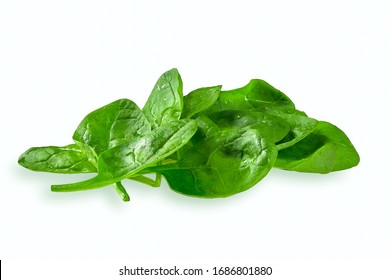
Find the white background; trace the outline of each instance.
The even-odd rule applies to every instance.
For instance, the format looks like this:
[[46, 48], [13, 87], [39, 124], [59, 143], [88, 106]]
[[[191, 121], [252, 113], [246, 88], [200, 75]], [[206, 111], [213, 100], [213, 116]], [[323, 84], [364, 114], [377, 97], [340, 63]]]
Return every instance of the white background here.
[[[390, 262], [390, 221], [389, 146], [390, 40], [389, 1], [244, 1], [20, 1], [4, 1], [0, 2], [0, 83], [1, 113], [0, 259], [19, 260], [124, 260], [156, 265], [179, 260], [186, 263], [243, 265], [262, 260], [261, 264], [271, 265], [275, 262], [356, 262], [356, 271], [365, 268], [363, 263]], [[361, 155], [361, 163], [356, 168], [327, 175], [308, 174], [274, 170], [260, 183], [248, 191], [225, 199], [199, 199], [186, 197], [171, 191], [165, 182], [157, 189], [130, 182], [125, 185], [131, 197], [130, 203], [123, 203], [111, 187], [86, 192], [68, 193], [51, 193], [50, 185], [81, 180], [89, 176], [35, 173], [18, 166], [17, 159], [28, 147], [69, 144], [75, 127], [87, 113], [119, 98], [130, 98], [142, 107], [159, 75], [174, 67], [178, 68], [183, 79], [185, 93], [198, 87], [222, 84], [225, 90], [243, 86], [252, 78], [264, 79], [287, 94], [302, 111], [315, 118], [332, 122], [345, 131]]]

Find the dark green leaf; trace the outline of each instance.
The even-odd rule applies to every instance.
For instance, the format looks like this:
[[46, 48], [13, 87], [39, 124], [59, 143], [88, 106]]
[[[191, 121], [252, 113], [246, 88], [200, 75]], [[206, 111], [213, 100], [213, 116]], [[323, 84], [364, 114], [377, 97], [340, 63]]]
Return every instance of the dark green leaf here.
[[72, 191], [92, 189], [103, 187], [134, 175], [147, 166], [157, 163], [175, 152], [188, 142], [196, 131], [197, 125], [195, 120], [178, 120], [164, 125], [157, 128], [150, 133], [142, 137], [135, 138], [130, 141], [123, 143], [108, 150], [101, 154], [98, 161], [98, 175], [90, 180], [72, 184], [60, 185], [52, 185], [52, 191]]
[[[74, 133], [73, 138], [76, 143], [63, 147], [45, 147], [31, 148], [20, 156], [19, 164], [32, 170], [61, 173], [74, 173], [97, 172], [95, 177], [79, 183], [52, 186], [53, 191], [74, 191], [98, 188], [112, 184], [124, 201], [129, 201], [129, 197], [120, 180], [127, 179], [134, 180], [155, 187], [160, 185], [162, 175], [164, 175], [172, 189], [183, 194], [200, 197], [225, 197], [241, 192], [251, 187], [261, 180], [273, 166], [289, 170], [308, 172], [326, 173], [353, 167], [359, 163], [359, 156], [346, 134], [332, 124], [311, 119], [303, 112], [296, 109], [294, 103], [283, 93], [262, 80], [254, 79], [243, 87], [221, 92], [221, 86], [202, 88], [193, 91], [183, 98], [181, 77], [176, 69], [170, 69], [159, 78], [142, 110], [132, 101], [125, 99], [118, 100], [94, 111], [85, 117]], [[152, 172], [157, 174], [154, 180], [144, 175]]]
[[221, 131], [200, 141], [184, 155], [182, 159], [176, 163], [168, 165], [151, 167], [148, 171], [160, 172], [164, 175], [172, 189], [180, 193], [193, 196], [214, 198], [212, 197], [226, 197], [243, 191], [251, 187], [257, 183], [268, 173], [276, 159], [277, 153], [275, 145], [269, 142], [259, 134], [259, 131], [254, 129], [231, 129]]

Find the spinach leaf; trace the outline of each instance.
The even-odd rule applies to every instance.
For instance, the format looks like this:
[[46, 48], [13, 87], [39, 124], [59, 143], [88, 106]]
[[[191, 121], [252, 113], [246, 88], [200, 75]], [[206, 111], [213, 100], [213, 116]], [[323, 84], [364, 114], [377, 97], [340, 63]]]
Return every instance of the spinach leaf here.
[[103, 187], [134, 175], [146, 167], [157, 163], [175, 152], [189, 141], [198, 128], [195, 120], [177, 120], [161, 126], [155, 129], [146, 135], [138, 137], [114, 147], [102, 153], [98, 160], [98, 175], [95, 177], [86, 181], [70, 184], [52, 186], [52, 191], [72, 191], [85, 190]]
[[295, 108], [294, 103], [283, 93], [264, 81], [259, 79], [252, 79], [246, 86], [239, 88], [227, 91], [222, 91], [217, 101], [207, 111], [207, 113], [224, 110], [244, 110], [256, 108], [266, 108], [272, 106]]
[[[74, 141], [82, 146], [91, 157], [95, 156], [96, 159], [102, 152], [119, 144], [135, 137], [144, 135], [152, 130], [148, 121], [142, 112], [133, 101], [126, 99], [120, 99], [96, 110], [86, 116], [82, 121], [76, 130], [73, 136]], [[88, 145], [92, 150], [87, 147]]]
[[181, 78], [179, 72], [175, 69], [171, 69], [163, 74], [159, 79], [155, 85], [149, 97], [142, 110], [152, 127], [155, 128], [171, 121], [179, 119], [183, 108], [183, 86]]
[[[217, 101], [208, 109], [204, 113], [210, 117], [219, 112], [221, 115], [226, 114], [231, 114], [231, 111], [253, 111], [251, 121], [255, 121], [254, 116], [264, 114], [267, 118], [276, 117], [283, 120], [283, 121], [274, 122], [277, 126], [290, 127], [289, 132], [284, 135], [284, 139], [277, 139], [278, 143], [278, 149], [283, 149], [288, 147], [299, 141], [309, 134], [316, 127], [316, 120], [311, 118], [307, 117], [305, 113], [295, 109], [294, 103], [283, 93], [264, 81], [257, 79], [253, 79], [244, 87], [227, 91], [222, 91]], [[248, 117], [244, 117], [241, 122], [249, 122]], [[283, 131], [275, 126], [275, 131]], [[223, 113], [223, 111], [230, 111], [230, 113]]]
[[275, 167], [284, 169], [304, 172], [325, 173], [346, 169], [356, 166], [359, 162], [360, 158], [353, 145], [344, 132], [335, 126], [327, 122], [319, 121], [313, 132], [294, 145], [288, 148], [279, 151], [278, 157], [275, 163]]
[[269, 113], [282, 119], [290, 126], [290, 128], [286, 136], [281, 140], [277, 142], [277, 147], [279, 150], [284, 149], [293, 145], [305, 137], [314, 130], [317, 124], [317, 120], [307, 117], [305, 113], [294, 109], [285, 110], [281, 109], [278, 110], [274, 108], [274, 109], [268, 111]]
[[[142, 110], [133, 101], [126, 99], [117, 100], [90, 113], [80, 123], [73, 135], [76, 144], [61, 147], [51, 146], [30, 148], [19, 157], [19, 164], [31, 170], [61, 173], [98, 173], [95, 177], [88, 180], [71, 184], [53, 185], [51, 190], [61, 192], [87, 190], [112, 185], [125, 202], [130, 200], [121, 180], [130, 179], [155, 187], [160, 186], [161, 176], [164, 176], [173, 190], [186, 195], [209, 198], [230, 196], [248, 189], [260, 181], [273, 167], [304, 172], [326, 173], [351, 168], [359, 163], [360, 157], [346, 134], [334, 125], [308, 117], [305, 113], [296, 109], [294, 103], [283, 93], [262, 80], [254, 79], [243, 87], [221, 92], [221, 86], [199, 88], [183, 97], [181, 76], [176, 69], [170, 69], [159, 78]], [[143, 175], [149, 173], [156, 173], [155, 180]]]
[[216, 125], [223, 129], [234, 128], [243, 128], [248, 126], [255, 129], [258, 129], [262, 137], [268, 138], [272, 142], [276, 142], [282, 139], [286, 136], [290, 129], [289, 124], [283, 119], [273, 115], [262, 112], [256, 111], [246, 110], [248, 111], [240, 110], [223, 110], [225, 111], [216, 112], [209, 115], [210, 119], [215, 122]]
[[[120, 99], [96, 110], [86, 116], [82, 121], [76, 130], [73, 136], [74, 141], [83, 149], [84, 153], [88, 158], [90, 162], [97, 166], [98, 157], [105, 151], [130, 139], [147, 134], [151, 131], [151, 127], [148, 121], [140, 109], [133, 101], [126, 99]], [[120, 195], [124, 201], [129, 201], [129, 196], [126, 191], [121, 182], [113, 182], [113, 186]]]
[[196, 143], [203, 139], [221, 131], [221, 128], [214, 123], [211, 119], [206, 116], [202, 114], [201, 114], [196, 117], [196, 118], [198, 125], [198, 129], [187, 146], [191, 145], [191, 147]]
[[63, 147], [50, 146], [44, 147], [34, 147], [29, 149], [20, 156], [18, 162], [22, 166], [31, 170], [35, 171], [59, 173], [67, 174], [84, 173], [97, 172], [96, 167], [90, 163], [80, 147], [74, 143]]
[[200, 88], [193, 91], [188, 94], [183, 98], [184, 104], [183, 111], [181, 117], [184, 118], [191, 118], [191, 117], [213, 105], [218, 98], [221, 90], [221, 86], [210, 87]]
[[226, 129], [212, 135], [198, 142], [193, 148], [186, 152], [181, 160], [173, 164], [150, 167], [146, 171], [160, 172], [164, 175], [172, 189], [180, 193], [192, 196], [205, 197], [211, 198], [218, 197], [226, 197], [243, 191], [251, 187], [257, 183], [268, 173], [276, 159], [277, 153], [275, 145], [261, 136], [258, 130], [252, 129]]
[[[205, 138], [214, 134], [220, 131], [221, 129], [207, 117], [203, 115], [197, 115], [196, 119], [198, 126], [197, 130], [191, 139], [182, 148], [177, 151], [177, 153], [171, 155], [164, 160], [165, 163], [170, 163], [175, 162], [183, 158], [183, 155], [194, 146], [194, 144]], [[162, 174], [158, 173], [156, 174], [160, 175]]]

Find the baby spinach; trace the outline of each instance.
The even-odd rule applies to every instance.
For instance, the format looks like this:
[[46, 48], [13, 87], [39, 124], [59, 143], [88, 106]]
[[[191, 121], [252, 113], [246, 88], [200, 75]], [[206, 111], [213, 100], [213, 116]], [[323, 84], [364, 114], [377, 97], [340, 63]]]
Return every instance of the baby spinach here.
[[197, 89], [184, 96], [184, 105], [182, 114], [182, 118], [186, 118], [191, 117], [213, 105], [218, 98], [221, 90], [221, 86], [216, 86], [214, 87], [209, 87]]
[[359, 156], [349, 139], [339, 128], [327, 122], [320, 121], [315, 128], [310, 134], [294, 145], [288, 148], [279, 151], [278, 158], [274, 166], [283, 169], [305, 172], [320, 173], [326, 173], [346, 169], [355, 166], [359, 163]]
[[203, 197], [226, 197], [243, 191], [251, 187], [260, 181], [269, 171], [272, 167], [276, 159], [277, 153], [275, 145], [269, 142], [261, 136], [258, 130], [248, 128], [249, 129], [231, 129], [223, 130], [203, 139], [197, 143], [189, 150], [183, 154], [183, 158], [175, 163], [167, 165], [161, 165], [150, 168], [148, 171], [159, 172], [164, 175], [173, 190], [187, 195]]
[[272, 110], [267, 113], [276, 116], [277, 116], [285, 121], [285, 123], [289, 125], [290, 128], [286, 136], [281, 140], [276, 143], [278, 150], [284, 149], [289, 147], [293, 145], [304, 138], [314, 130], [317, 124], [317, 120], [307, 117], [304, 113], [297, 110]]
[[176, 68], [166, 72], [159, 78], [152, 91], [147, 101], [142, 110], [152, 127], [155, 128], [165, 123], [175, 120], [179, 119], [183, 109], [183, 84], [180, 75]]
[[218, 99], [213, 106], [208, 109], [208, 112], [212, 112], [224, 110], [244, 110], [256, 108], [266, 108], [272, 106], [295, 108], [294, 103], [283, 93], [264, 81], [259, 79], [253, 79], [245, 86], [240, 88], [227, 91], [222, 91]]
[[28, 149], [25, 153], [22, 154], [18, 161], [19, 164], [28, 169], [36, 171], [49, 171], [55, 173], [71, 174], [78, 173], [86, 173], [97, 172], [96, 168], [88, 159], [78, 145], [74, 144], [70, 144], [70, 145], [62, 147], [51, 146], [45, 147], [36, 147]]
[[[106, 105], [88, 114], [78, 126], [73, 135], [74, 143], [62, 147], [48, 146], [30, 148], [19, 157], [18, 163], [25, 168], [35, 171], [69, 174], [82, 173], [95, 173], [95, 176], [85, 181], [52, 186], [53, 191], [64, 192], [94, 189], [112, 185], [124, 201], [131, 200], [122, 182], [128, 179], [156, 187], [160, 186], [161, 176], [165, 177], [171, 189], [179, 193], [192, 196], [212, 198], [229, 196], [247, 190], [256, 184], [274, 167], [292, 171], [322, 173], [343, 170], [356, 166], [360, 159], [358, 153], [345, 133], [332, 124], [309, 117], [304, 112], [297, 109], [289, 97], [263, 80], [254, 79], [241, 88], [221, 92], [221, 86], [205, 87], [194, 90], [183, 97], [183, 84], [178, 69], [171, 69], [160, 76], [142, 110], [131, 100], [121, 99]], [[147, 175], [153, 173], [157, 177], [153, 180]]]
[[106, 150], [132, 138], [137, 136], [144, 135], [151, 131], [151, 125], [143, 113], [133, 101], [126, 99], [120, 99], [96, 110], [86, 116], [79, 125], [73, 135], [74, 141], [87, 149], [92, 149], [91, 153], [95, 155], [96, 159], [100, 154]]
[[276, 142], [282, 140], [286, 136], [290, 129], [290, 127], [287, 122], [280, 118], [276, 116], [269, 114], [265, 114], [262, 112], [247, 110], [226, 110], [224, 111], [216, 112], [209, 115], [209, 118], [215, 122], [220, 128], [243, 127], [251, 127], [256, 129], [260, 131], [262, 136], [265, 137], [275, 143]]
[[162, 160], [175, 152], [188, 142], [195, 132], [197, 128], [196, 120], [177, 120], [157, 128], [150, 133], [144, 136], [138, 137], [107, 150], [100, 155], [98, 162], [98, 172], [97, 176], [89, 180], [76, 183], [60, 185], [53, 185], [51, 190], [65, 192], [72, 191], [85, 190], [103, 187], [127, 178], [136, 174], [143, 169]]

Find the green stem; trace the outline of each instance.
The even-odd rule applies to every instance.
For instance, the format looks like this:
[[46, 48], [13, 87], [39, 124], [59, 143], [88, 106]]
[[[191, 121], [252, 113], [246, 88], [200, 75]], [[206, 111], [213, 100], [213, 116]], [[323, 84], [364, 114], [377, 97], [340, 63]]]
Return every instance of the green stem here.
[[126, 201], [130, 201], [130, 198], [126, 190], [122, 184], [121, 181], [119, 181], [113, 184], [114, 188], [121, 197], [123, 201], [128, 202]]
[[161, 174], [156, 174], [156, 176], [155, 180], [152, 179], [142, 175], [138, 175], [127, 178], [129, 179], [143, 183], [153, 187], [159, 187], [161, 183]]
[[[116, 182], [111, 178], [99, 177], [99, 175], [97, 176], [92, 178], [84, 181], [74, 183], [58, 185], [53, 185], [51, 186], [51, 190], [55, 192], [64, 192], [81, 191], [95, 189], [104, 187], [114, 183]], [[123, 178], [119, 178], [120, 181]]]
[[159, 187], [161, 185], [162, 175], [160, 173], [156, 173], [156, 177], [155, 180]]

